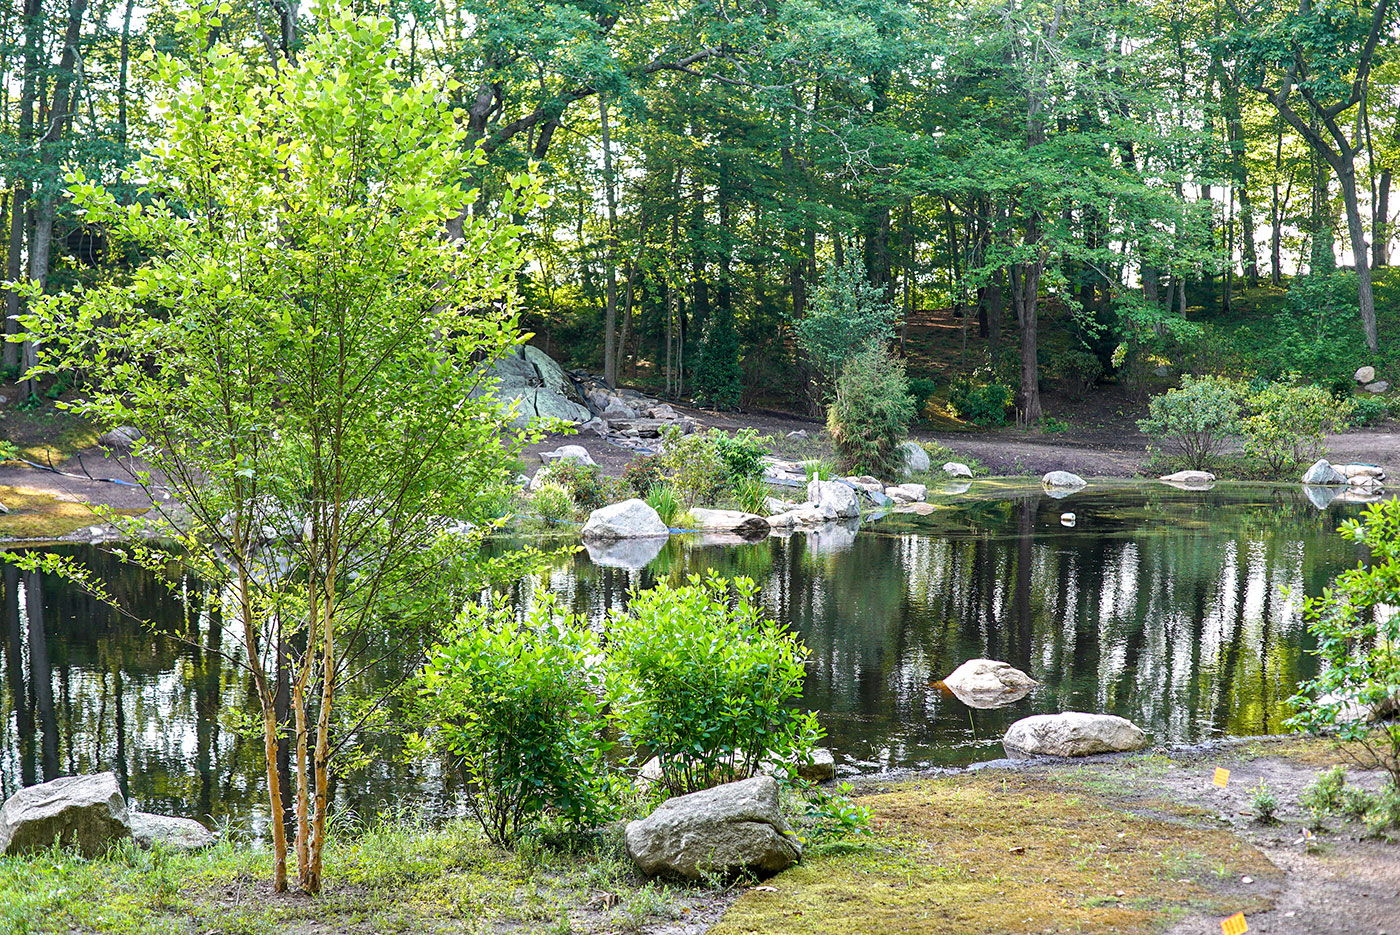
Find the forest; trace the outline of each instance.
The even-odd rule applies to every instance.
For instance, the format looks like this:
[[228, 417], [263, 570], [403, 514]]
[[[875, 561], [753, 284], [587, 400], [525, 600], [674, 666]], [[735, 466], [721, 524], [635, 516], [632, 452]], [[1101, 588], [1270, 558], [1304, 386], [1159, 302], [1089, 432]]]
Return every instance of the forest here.
[[[1391, 56], [1398, 22], [1392, 2], [979, 2], [955, 5], [902, 0], [722, 2], [391, 2], [370, 6], [394, 20], [401, 79], [438, 81], [467, 135], [487, 157], [462, 184], [482, 188], [474, 213], [499, 211], [509, 175], [534, 167], [549, 201], [522, 217], [524, 262], [519, 278], [525, 324], [546, 352], [605, 377], [719, 408], [767, 406], [801, 413], [821, 411], [820, 370], [793, 338], [798, 323], [861, 284], [893, 313], [900, 348], [923, 395], [946, 397], [956, 379], [1009, 386], [1018, 424], [1039, 423], [1046, 381], [1090, 389], [1107, 376], [1128, 385], [1155, 367], [1344, 382], [1359, 365], [1389, 362], [1387, 274], [1394, 231], [1391, 192], [1400, 146], [1400, 66]], [[0, 167], [8, 280], [61, 291], [131, 261], [73, 208], [63, 178], [74, 166], [124, 199], [151, 197], [126, 170], [160, 138], [150, 87], [153, 51], [193, 54], [178, 27], [179, 2], [24, 0], [7, 6], [0, 24]], [[292, 0], [225, 2], [216, 38], [276, 63], [293, 60], [316, 25], [315, 11]], [[3, 364], [17, 376], [29, 344], [7, 344]], [[5, 328], [12, 332], [22, 295], [8, 291]]]

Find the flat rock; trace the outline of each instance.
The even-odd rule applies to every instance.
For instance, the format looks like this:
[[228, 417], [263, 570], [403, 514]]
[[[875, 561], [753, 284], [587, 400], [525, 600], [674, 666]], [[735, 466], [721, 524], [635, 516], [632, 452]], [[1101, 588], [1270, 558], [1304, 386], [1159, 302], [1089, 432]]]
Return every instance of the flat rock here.
[[820, 508], [829, 508], [837, 518], [855, 518], [860, 516], [861, 511], [858, 497], [854, 488], [844, 483], [833, 481], [825, 481], [814, 479], [807, 484], [807, 501]]
[[669, 529], [652, 507], [642, 500], [634, 498], [592, 511], [582, 529], [582, 535], [585, 540], [592, 539], [608, 540], [663, 537], [669, 535]]
[[1339, 472], [1325, 459], [1319, 459], [1306, 470], [1301, 479], [1304, 485], [1319, 486], [1340, 485], [1346, 483], [1346, 478]]
[[927, 452], [921, 445], [911, 439], [900, 444], [897, 449], [903, 455], [905, 475], [923, 472], [929, 470], [931, 462]]
[[1385, 470], [1379, 466], [1365, 463], [1349, 463], [1341, 465], [1333, 465], [1334, 470], [1349, 480], [1359, 476], [1370, 477], [1383, 481], [1386, 475]]
[[132, 836], [139, 846], [150, 849], [157, 843], [169, 849], [188, 851], [200, 850], [214, 845], [216, 837], [200, 823], [191, 819], [158, 815], [133, 811], [130, 814]]
[[1146, 735], [1140, 728], [1126, 719], [1114, 715], [1066, 712], [1061, 714], [1029, 716], [1013, 723], [1003, 738], [1003, 745], [1009, 756], [1032, 755], [1074, 757], [1103, 753], [1139, 750], [1146, 746]]
[[1007, 663], [995, 660], [979, 658], [964, 662], [942, 681], [944, 686], [963, 702], [974, 708], [991, 708], [1011, 703], [1023, 697], [1038, 683], [1023, 672]]
[[769, 532], [770, 525], [768, 519], [755, 514], [732, 510], [691, 508], [688, 512], [695, 528], [707, 532], [715, 531], [759, 535]]
[[951, 477], [962, 478], [973, 478], [973, 473], [968, 465], [962, 463], [947, 461], [942, 466], [942, 471], [947, 475]]
[[1374, 394], [1383, 394], [1390, 388], [1390, 384], [1385, 380], [1368, 383], [1363, 388], [1368, 392]]
[[627, 824], [625, 835], [627, 852], [642, 873], [696, 880], [711, 875], [727, 877], [746, 872], [764, 878], [791, 867], [801, 856], [801, 847], [779, 811], [778, 786], [773, 777], [759, 776], [666, 800], [647, 817]]
[[1357, 383], [1365, 384], [1374, 381], [1376, 373], [1372, 366], [1363, 366], [1355, 371], [1354, 378]]
[[64, 777], [21, 789], [7, 799], [0, 808], [0, 854], [9, 855], [25, 854], [49, 848], [57, 841], [61, 846], [72, 848], [88, 858], [100, 856], [113, 844], [133, 836], [130, 816], [115, 773], [109, 771], [99, 774]]
[[828, 507], [823, 507], [810, 503], [803, 503], [781, 513], [768, 517], [768, 521], [771, 527], [780, 528], [799, 526], [806, 527], [815, 526], [834, 521], [837, 517], [834, 511]]
[[1086, 481], [1078, 475], [1067, 471], [1052, 471], [1042, 476], [1042, 486], [1049, 488], [1077, 488], [1086, 486]]
[[1207, 485], [1215, 482], [1216, 477], [1212, 472], [1189, 470], [1183, 470], [1159, 477], [1159, 480], [1169, 483], [1192, 486], [1197, 485]]

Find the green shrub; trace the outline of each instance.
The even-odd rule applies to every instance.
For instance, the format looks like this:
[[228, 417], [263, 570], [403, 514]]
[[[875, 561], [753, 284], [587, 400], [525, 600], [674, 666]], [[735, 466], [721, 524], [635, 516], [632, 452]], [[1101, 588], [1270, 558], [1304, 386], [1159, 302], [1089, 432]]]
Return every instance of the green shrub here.
[[853, 473], [888, 477], [902, 474], [903, 464], [898, 449], [915, 414], [909, 397], [903, 362], [892, 355], [883, 343], [873, 344], [846, 362], [841, 372], [835, 399], [828, 411], [828, 428], [833, 440], [837, 457], [843, 467]]
[[552, 481], [539, 485], [532, 495], [532, 503], [535, 511], [541, 518], [551, 522], [557, 522], [572, 518], [577, 508], [573, 498], [568, 489], [558, 483]]
[[1378, 424], [1391, 417], [1391, 409], [1389, 404], [1383, 397], [1368, 395], [1351, 399], [1351, 406], [1350, 423], [1355, 426], [1369, 426]]
[[738, 408], [742, 393], [742, 371], [739, 359], [739, 339], [729, 314], [722, 312], [706, 325], [694, 378], [694, 399], [697, 405], [719, 410], [730, 410]]
[[602, 681], [597, 665], [598, 647], [585, 624], [548, 600], [541, 602], [522, 626], [505, 606], [489, 609], [471, 605], [460, 617], [443, 643], [435, 647], [422, 672], [420, 698], [430, 738], [441, 751], [459, 759], [468, 781], [468, 805], [490, 840], [501, 847], [513, 844], [526, 822], [552, 816], [582, 827], [605, 818], [611, 783], [597, 690]]
[[567, 490], [579, 510], [589, 512], [621, 499], [624, 492], [617, 481], [602, 474], [600, 468], [574, 459], [560, 459], [547, 466], [549, 483], [557, 484]]
[[1049, 358], [1046, 376], [1063, 384], [1070, 395], [1076, 399], [1083, 399], [1094, 387], [1103, 374], [1103, 365], [1097, 355], [1085, 349], [1077, 348], [1054, 354]]
[[762, 458], [769, 453], [769, 439], [760, 435], [753, 428], [744, 428], [732, 434], [720, 432], [706, 435], [712, 440], [728, 474], [731, 485], [742, 481], [761, 478], [764, 473]]
[[1400, 603], [1400, 501], [1388, 500], [1368, 507], [1359, 521], [1349, 520], [1341, 525], [1341, 534], [1369, 549], [1368, 562], [1339, 574], [1332, 588], [1304, 601], [1303, 612], [1308, 628], [1317, 641], [1315, 653], [1320, 662], [1320, 675], [1300, 685], [1299, 694], [1290, 700], [1297, 713], [1289, 722], [1290, 727], [1318, 734], [1334, 734], [1360, 766], [1386, 770], [1392, 787], [1400, 792], [1400, 719], [1372, 723], [1372, 713], [1392, 704], [1400, 690], [1400, 616], [1392, 609]]
[[626, 610], [615, 613], [608, 623], [615, 678], [613, 698], [617, 721], [633, 744], [660, 759], [665, 789], [680, 794], [751, 776], [767, 756], [784, 763], [808, 757], [819, 732], [814, 715], [791, 706], [801, 697], [807, 649], [781, 625], [763, 618], [753, 602], [758, 588], [750, 578], [727, 580], [712, 573], [703, 579], [694, 575], [681, 587], [664, 583], [634, 594]]
[[1272, 383], [1249, 395], [1245, 401], [1247, 414], [1239, 423], [1244, 436], [1246, 454], [1257, 459], [1275, 477], [1313, 461], [1322, 453], [1324, 436], [1347, 423], [1352, 407], [1349, 401], [1336, 399], [1323, 388], [1313, 385], [1296, 386], [1285, 383]]
[[1273, 823], [1280, 804], [1276, 795], [1262, 780], [1257, 786], [1249, 790], [1252, 794], [1252, 808], [1257, 820], [1263, 823]]
[[654, 486], [663, 481], [664, 472], [661, 460], [657, 455], [641, 455], [627, 464], [623, 471], [622, 481], [637, 497], [646, 498]]
[[909, 393], [910, 397], [914, 404], [916, 419], [921, 419], [925, 413], [925, 409], [929, 399], [933, 397], [937, 390], [937, 381], [931, 378], [917, 377], [908, 379]]
[[1386, 832], [1400, 828], [1400, 792], [1391, 786], [1381, 790], [1379, 795], [1373, 797], [1373, 803], [1364, 815], [1363, 819], [1370, 835], [1378, 837], [1384, 836]]
[[899, 316], [898, 308], [886, 300], [882, 289], [870, 283], [858, 257], [851, 257], [843, 266], [831, 265], [826, 268], [803, 317], [793, 323], [794, 336], [799, 349], [816, 370], [824, 394], [829, 398], [834, 392], [844, 364], [869, 344], [887, 341]]
[[1137, 421], [1139, 428], [1170, 455], [1179, 455], [1187, 467], [1203, 471], [1240, 431], [1240, 408], [1245, 389], [1236, 381], [1214, 376], [1194, 377], [1187, 375], [1182, 378], [1181, 386], [1151, 399], [1148, 418]]
[[999, 383], [980, 385], [960, 377], [950, 388], [949, 406], [956, 417], [972, 424], [984, 427], [1006, 425], [1007, 413], [1013, 402], [1014, 394], [1010, 387]]
[[665, 452], [656, 459], [661, 473], [687, 507], [714, 504], [743, 481], [763, 477], [762, 457], [767, 453], [766, 440], [751, 429], [741, 430], [732, 436], [718, 429], [684, 435], [672, 428], [663, 437]]
[[1320, 774], [1316, 780], [1305, 788], [1299, 799], [1300, 804], [1309, 811], [1315, 821], [1321, 817], [1337, 811], [1341, 805], [1346, 782], [1345, 767], [1336, 766]]
[[653, 485], [645, 497], [646, 501], [668, 527], [675, 527], [682, 511], [682, 503], [671, 486], [663, 482]]
[[1367, 790], [1359, 786], [1347, 785], [1342, 789], [1338, 798], [1337, 807], [1340, 812], [1352, 820], [1362, 820], [1373, 808], [1377, 803], [1377, 797]]

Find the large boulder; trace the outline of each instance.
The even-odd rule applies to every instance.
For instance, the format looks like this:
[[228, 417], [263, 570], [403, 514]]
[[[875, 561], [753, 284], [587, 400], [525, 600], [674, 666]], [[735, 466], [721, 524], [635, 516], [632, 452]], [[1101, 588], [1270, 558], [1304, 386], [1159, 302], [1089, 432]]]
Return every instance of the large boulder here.
[[728, 876], [747, 872], [765, 878], [790, 867], [801, 857], [801, 848], [779, 811], [778, 785], [771, 776], [759, 776], [667, 800], [645, 818], [628, 823], [625, 834], [627, 852], [643, 873], [695, 880], [711, 875]]
[[1301, 478], [1303, 485], [1320, 486], [1340, 485], [1346, 483], [1346, 478], [1339, 472], [1325, 459], [1320, 459], [1311, 465]]
[[132, 837], [139, 846], [149, 849], [158, 844], [172, 850], [192, 851], [207, 848], [215, 843], [215, 836], [200, 823], [191, 819], [158, 815], [132, 811], [130, 817]]
[[129, 426], [118, 426], [98, 436], [98, 444], [109, 448], [124, 449], [131, 449], [144, 437], [139, 429]]
[[109, 771], [100, 774], [65, 777], [18, 790], [0, 806], [0, 854], [11, 855], [30, 853], [50, 847], [57, 841], [61, 846], [73, 848], [86, 857], [98, 857], [112, 844], [133, 836], [130, 815], [115, 774]]
[[833, 521], [837, 518], [833, 510], [828, 507], [820, 507], [810, 503], [802, 503], [788, 510], [769, 516], [767, 521], [772, 528], [783, 528], [795, 526], [816, 526]]
[[854, 488], [842, 482], [813, 479], [807, 485], [807, 501], [819, 508], [829, 508], [837, 518], [858, 518], [861, 512], [858, 496]]
[[1038, 683], [1023, 672], [1007, 663], [994, 660], [978, 658], [964, 662], [942, 681], [944, 686], [970, 707], [989, 708], [1011, 703], [1023, 697]]
[[905, 475], [928, 471], [931, 463], [927, 451], [917, 442], [911, 440], [901, 443], [896, 450], [903, 456]]
[[1376, 374], [1375, 369], [1370, 366], [1362, 366], [1354, 373], [1354, 378], [1357, 383], [1365, 384], [1374, 381]]
[[546, 464], [556, 461], [570, 460], [577, 461], [585, 465], [592, 466], [596, 464], [584, 446], [570, 444], [561, 446], [551, 452], [540, 452], [539, 457]]
[[963, 478], [973, 478], [973, 473], [968, 465], [962, 463], [961, 462], [946, 462], [942, 466], [942, 470], [948, 477]]
[[[537, 417], [557, 418], [576, 423], [588, 422], [591, 414], [572, 382], [557, 364], [539, 349], [525, 345], [491, 363], [487, 375], [494, 379], [494, 393], [503, 404], [518, 400], [516, 423], [520, 424]], [[485, 393], [489, 386], [478, 391]]]
[[735, 532], [745, 535], [759, 535], [766, 534], [770, 527], [769, 521], [761, 516], [740, 511], [711, 509], [692, 508], [689, 512], [694, 527], [705, 532]]
[[633, 498], [592, 511], [582, 529], [583, 539], [615, 540], [620, 539], [661, 537], [669, 535], [669, 530], [656, 511], [643, 500]]
[[1003, 738], [1003, 745], [1009, 756], [1032, 755], [1073, 757], [1104, 753], [1140, 750], [1146, 745], [1146, 735], [1141, 729], [1126, 719], [1114, 715], [1066, 712], [1062, 714], [1029, 716], [1013, 723]]
[[1052, 471], [1042, 476], [1042, 485], [1047, 488], [1058, 488], [1062, 489], [1086, 487], [1086, 481], [1078, 475], [1067, 471]]

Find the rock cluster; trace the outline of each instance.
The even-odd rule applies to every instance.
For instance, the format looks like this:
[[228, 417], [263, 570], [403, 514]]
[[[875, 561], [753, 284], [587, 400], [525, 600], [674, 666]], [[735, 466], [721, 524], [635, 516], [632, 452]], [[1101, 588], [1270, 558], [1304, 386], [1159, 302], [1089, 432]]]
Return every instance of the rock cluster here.
[[1360, 463], [1333, 465], [1324, 459], [1319, 459], [1301, 476], [1305, 496], [1319, 509], [1324, 509], [1333, 502], [1373, 502], [1381, 498], [1384, 493], [1385, 471], [1378, 466]]

